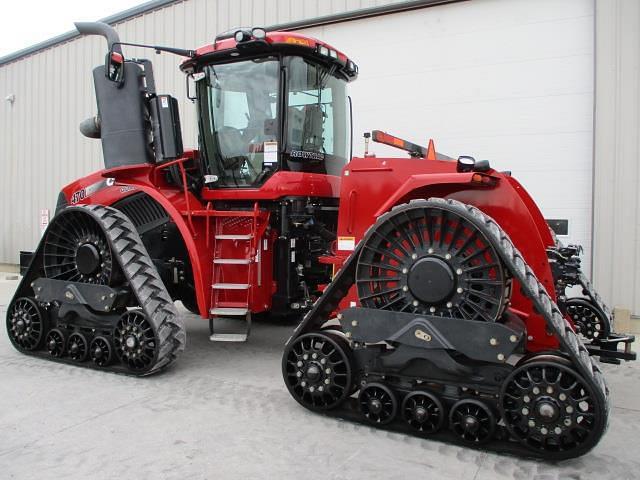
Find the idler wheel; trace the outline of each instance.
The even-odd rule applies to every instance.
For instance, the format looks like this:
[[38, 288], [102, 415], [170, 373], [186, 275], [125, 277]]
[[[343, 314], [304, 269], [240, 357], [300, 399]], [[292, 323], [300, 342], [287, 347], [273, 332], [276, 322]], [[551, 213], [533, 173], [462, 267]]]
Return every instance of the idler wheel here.
[[45, 336], [44, 333], [46, 326], [46, 313], [33, 299], [26, 297], [19, 297], [10, 307], [6, 319], [6, 325], [8, 334], [11, 341], [15, 347], [21, 350], [32, 351], [41, 347]]
[[116, 355], [130, 370], [138, 372], [144, 371], [151, 368], [155, 364], [157, 357], [159, 343], [154, 329], [143, 311], [138, 309], [134, 309], [126, 312], [122, 315], [116, 325], [114, 332], [114, 343]]
[[495, 418], [489, 407], [479, 400], [471, 399], [463, 399], [454, 404], [450, 412], [449, 419], [451, 430], [465, 442], [473, 444], [483, 444], [489, 441], [494, 435], [496, 423]]
[[436, 396], [428, 392], [422, 391], [415, 391], [410, 393], [404, 398], [401, 409], [405, 420], [411, 427], [426, 434], [431, 434], [437, 432], [442, 426], [444, 422], [444, 410], [441, 402]]
[[67, 351], [70, 358], [75, 361], [80, 362], [86, 360], [88, 353], [89, 344], [85, 336], [82, 333], [76, 332], [69, 336], [67, 343]]
[[380, 383], [371, 383], [362, 388], [358, 397], [359, 410], [368, 422], [381, 425], [389, 423], [395, 418], [398, 407], [398, 403], [395, 395], [392, 390], [385, 385]]
[[611, 328], [608, 319], [603, 315], [601, 311], [592, 304], [590, 300], [581, 298], [569, 298], [565, 304], [566, 312], [576, 327], [577, 332], [583, 337], [589, 340], [596, 340], [600, 338], [605, 338], [611, 333]]
[[112, 359], [112, 349], [110, 343], [105, 337], [99, 336], [94, 338], [91, 342], [90, 347], [90, 358], [97, 366], [102, 367], [109, 365]]
[[545, 457], [559, 459], [578, 456], [590, 450], [598, 441], [604, 432], [604, 408], [603, 400], [579, 374], [563, 359], [553, 360], [553, 357], [540, 355], [540, 359], [531, 358], [522, 363], [511, 373], [502, 386], [499, 405], [506, 426], [512, 436], [531, 449], [544, 452]]
[[351, 351], [346, 341], [336, 334], [325, 332], [315, 332], [300, 336], [286, 348], [283, 356], [282, 371], [286, 386], [293, 397], [301, 404], [310, 410], [329, 410], [336, 407], [341, 403], [352, 393]]

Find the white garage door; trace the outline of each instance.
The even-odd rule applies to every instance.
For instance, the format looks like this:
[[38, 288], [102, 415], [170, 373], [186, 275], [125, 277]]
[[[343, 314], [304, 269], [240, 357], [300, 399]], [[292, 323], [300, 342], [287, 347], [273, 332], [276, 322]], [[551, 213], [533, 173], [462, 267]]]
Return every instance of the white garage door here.
[[[433, 136], [438, 150], [451, 156], [465, 154], [490, 161], [495, 168], [509, 170], [523, 183], [540, 206], [546, 218], [568, 219], [569, 234], [563, 241], [583, 244], [588, 272], [591, 240], [594, 6], [592, 0], [474, 0], [304, 30], [306, 34], [321, 38], [348, 54], [360, 67], [360, 76], [350, 89], [354, 103], [354, 155], [363, 155], [362, 132], [380, 129], [423, 145]], [[396, 150], [374, 144], [373, 148], [377, 155], [398, 154]]]

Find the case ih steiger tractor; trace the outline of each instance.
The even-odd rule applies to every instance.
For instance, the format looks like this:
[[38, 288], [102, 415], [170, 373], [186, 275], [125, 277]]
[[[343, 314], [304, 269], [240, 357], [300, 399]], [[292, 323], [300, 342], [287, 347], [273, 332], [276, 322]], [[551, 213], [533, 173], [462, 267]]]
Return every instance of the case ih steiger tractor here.
[[[614, 334], [611, 315], [580, 270], [579, 247], [558, 244], [533, 200], [513, 177], [469, 156], [452, 159], [436, 153], [431, 141], [427, 149], [375, 130], [372, 139], [407, 151], [409, 158], [351, 158], [350, 101], [345, 88], [359, 73], [354, 62], [326, 43], [294, 33], [242, 28], [195, 51], [163, 47], [151, 47], [186, 57], [181, 67], [191, 81], [188, 93], [198, 106], [199, 149], [183, 150], [176, 99], [157, 93], [150, 61], [124, 58], [116, 31], [102, 23], [76, 24], [80, 33], [104, 35], [110, 47], [104, 64], [93, 71], [98, 115], [80, 124], [84, 135], [101, 139], [105, 169], [71, 183], [60, 192], [56, 213], [37, 247], [7, 312], [7, 331], [14, 346], [25, 354], [133, 375], [148, 375], [167, 367], [185, 347], [185, 328], [173, 302], [178, 300], [210, 323], [211, 340], [247, 340], [252, 314], [299, 315], [302, 320], [287, 343], [282, 360], [284, 382], [291, 395], [304, 407], [403, 431], [545, 458], [567, 458], [584, 454], [598, 442], [608, 425], [609, 395], [597, 358], [613, 363], [636, 358], [630, 347], [633, 337]], [[232, 317], [242, 330], [222, 332], [219, 319]], [[568, 299], [570, 285], [582, 287], [583, 296]]]

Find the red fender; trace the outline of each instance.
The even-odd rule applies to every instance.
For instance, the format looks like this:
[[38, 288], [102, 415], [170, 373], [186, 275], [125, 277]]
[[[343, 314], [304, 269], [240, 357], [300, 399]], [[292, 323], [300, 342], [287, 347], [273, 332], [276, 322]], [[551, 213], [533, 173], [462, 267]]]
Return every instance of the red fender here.
[[[156, 187], [151, 184], [149, 177], [153, 172], [152, 166], [142, 165], [140, 166], [98, 171], [77, 180], [66, 186], [62, 190], [69, 204], [92, 204], [111, 205], [122, 199], [139, 192], [147, 194], [162, 206], [176, 225], [182, 237], [190, 259], [197, 302], [200, 314], [204, 318], [208, 318], [208, 306], [210, 299], [205, 297], [209, 289], [208, 283], [211, 276], [211, 253], [207, 247], [205, 235], [196, 232], [205, 232], [205, 228], [196, 228], [193, 232], [181, 211], [187, 211], [186, 202], [183, 191], [170, 187]], [[193, 209], [200, 209], [204, 208], [196, 197], [189, 193], [189, 203]], [[119, 173], [126, 172], [136, 175], [127, 176], [126, 181], [121, 183], [116, 180]], [[204, 220], [193, 217], [192, 221], [196, 224]]]

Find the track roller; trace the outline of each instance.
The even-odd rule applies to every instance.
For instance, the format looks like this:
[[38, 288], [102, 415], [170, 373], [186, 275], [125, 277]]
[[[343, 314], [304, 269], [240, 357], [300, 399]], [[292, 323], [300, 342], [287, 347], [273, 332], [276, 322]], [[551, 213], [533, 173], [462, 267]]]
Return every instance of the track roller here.
[[7, 315], [7, 329], [10, 339], [14, 346], [20, 350], [30, 351], [40, 348], [44, 339], [44, 332], [46, 328], [46, 320], [45, 313], [34, 300], [26, 297], [22, 297], [15, 300], [12, 304]]
[[480, 401], [475, 399], [462, 399], [453, 405], [450, 412], [449, 419], [451, 430], [465, 442], [475, 444], [483, 444], [487, 442], [492, 438], [495, 431], [496, 424], [495, 417], [487, 405]]
[[75, 361], [80, 362], [86, 360], [88, 353], [89, 345], [87, 340], [85, 336], [81, 333], [75, 332], [70, 335], [67, 341], [67, 350], [70, 358]]
[[61, 330], [57, 329], [53, 329], [48, 332], [45, 343], [47, 350], [52, 357], [59, 358], [65, 354], [66, 350], [66, 341], [65, 336]]
[[559, 459], [577, 456], [591, 449], [603, 434], [605, 413], [600, 394], [596, 395], [585, 380], [562, 359], [554, 360], [546, 356], [539, 360], [531, 359], [514, 370], [504, 384], [500, 398], [500, 408], [507, 428], [514, 437], [531, 449], [545, 452], [545, 456]]
[[328, 410], [334, 408], [344, 401], [352, 393], [352, 376], [350, 351], [346, 342], [338, 334], [314, 332], [301, 336], [289, 345], [285, 351], [283, 357], [282, 370], [286, 385], [290, 393], [300, 404], [312, 410]]
[[90, 358], [97, 366], [102, 367], [109, 365], [112, 359], [112, 349], [110, 343], [105, 337], [99, 336], [94, 338], [91, 342], [89, 350]]
[[405, 420], [411, 427], [425, 434], [431, 434], [437, 432], [442, 426], [444, 422], [444, 409], [439, 399], [434, 395], [428, 392], [422, 391], [415, 391], [410, 393], [404, 398], [401, 409]]
[[381, 425], [389, 423], [395, 418], [398, 407], [398, 402], [396, 396], [392, 390], [383, 384], [379, 383], [371, 383], [362, 388], [359, 395], [358, 400], [360, 411], [365, 418], [371, 423]]

